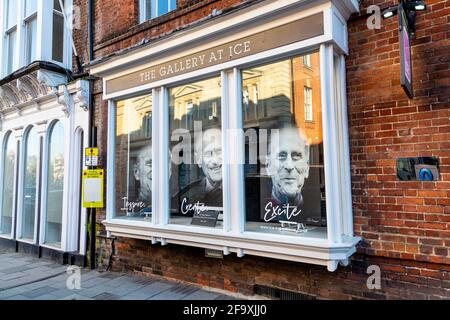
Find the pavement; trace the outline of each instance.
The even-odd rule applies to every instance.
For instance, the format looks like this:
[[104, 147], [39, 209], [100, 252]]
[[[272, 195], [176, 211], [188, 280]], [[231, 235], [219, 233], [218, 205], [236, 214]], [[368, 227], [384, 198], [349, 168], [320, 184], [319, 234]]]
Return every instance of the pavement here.
[[154, 278], [114, 272], [102, 272], [59, 265], [47, 260], [39, 259], [21, 254], [15, 253], [0, 252], [0, 300], [234, 300], [238, 299], [223, 292], [158, 278]]

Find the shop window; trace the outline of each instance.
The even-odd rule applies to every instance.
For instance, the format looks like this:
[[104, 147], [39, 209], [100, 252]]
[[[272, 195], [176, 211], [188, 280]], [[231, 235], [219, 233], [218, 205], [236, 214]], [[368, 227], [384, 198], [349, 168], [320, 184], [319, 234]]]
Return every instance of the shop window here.
[[34, 240], [35, 220], [35, 215], [37, 207], [37, 200], [36, 196], [37, 192], [37, 180], [40, 144], [40, 140], [35, 127], [33, 127], [25, 134], [24, 145], [24, 180], [23, 187], [22, 210], [22, 230], [21, 239]]
[[151, 221], [152, 207], [152, 130], [151, 126], [152, 120], [152, 96], [147, 95], [117, 102], [115, 146], [116, 153], [115, 162], [115, 167], [119, 169], [115, 171], [116, 186], [116, 191], [115, 216], [122, 219]]
[[65, 159], [64, 150], [65, 145], [64, 140], [64, 130], [63, 125], [60, 121], [56, 121], [52, 126], [49, 132], [48, 151], [48, 168], [47, 183], [46, 222], [45, 243], [52, 246], [61, 247], [62, 223], [63, 202], [64, 180], [64, 171], [65, 167], [64, 163]]
[[176, 9], [176, 0], [140, 0], [140, 18], [141, 22], [152, 19], [165, 14]]
[[[171, 164], [170, 191], [171, 198], [170, 211], [170, 223], [175, 224], [223, 228], [223, 195], [222, 182], [223, 178], [222, 165], [221, 90], [220, 77], [209, 79], [176, 87], [169, 90], [170, 101], [169, 106], [170, 119], [169, 126], [172, 166]], [[176, 110], [176, 106], [186, 106], [184, 110]]]
[[[257, 107], [258, 122], [251, 121], [250, 117], [245, 117], [246, 143], [245, 185], [246, 195], [246, 231], [318, 237], [326, 237], [326, 216], [323, 147], [323, 135], [321, 121], [312, 126], [305, 126], [305, 118], [311, 116], [305, 114], [302, 98], [307, 81], [311, 81], [315, 91], [320, 92], [320, 64], [312, 65], [313, 73], [304, 74], [302, 66], [303, 57], [296, 57], [291, 59], [247, 69], [242, 71], [243, 88], [258, 87], [259, 93]], [[322, 105], [318, 104], [315, 110], [317, 118], [321, 119]], [[310, 55], [317, 56], [313, 61], [319, 61], [318, 52]], [[252, 141], [250, 137], [257, 137], [259, 141]], [[268, 109], [263, 111], [262, 104]]]
[[2, 196], [2, 205], [0, 225], [0, 234], [5, 235], [10, 235], [12, 232], [14, 193], [15, 170], [16, 154], [16, 145], [15, 140], [12, 133], [7, 133], [5, 141], [3, 151], [3, 169]]

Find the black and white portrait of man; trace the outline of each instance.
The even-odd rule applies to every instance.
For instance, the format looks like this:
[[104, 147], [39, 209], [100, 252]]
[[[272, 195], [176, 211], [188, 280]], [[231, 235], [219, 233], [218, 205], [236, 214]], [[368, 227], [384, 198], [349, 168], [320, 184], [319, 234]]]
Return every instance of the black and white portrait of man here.
[[132, 176], [134, 179], [134, 195], [129, 195], [126, 205], [128, 208], [128, 216], [144, 216], [151, 213], [152, 176], [152, 147], [150, 143], [133, 151], [135, 160], [132, 169]]
[[195, 137], [194, 142], [194, 154], [195, 164], [201, 171], [200, 178], [188, 185], [175, 197], [181, 212], [183, 215], [190, 216], [197, 210], [206, 210], [209, 208], [219, 208], [223, 207], [223, 195], [222, 183], [223, 178], [222, 137], [222, 133], [220, 129], [216, 128], [209, 128], [204, 131]]
[[264, 220], [268, 222], [272, 221], [293, 220], [301, 214], [301, 210], [303, 203], [302, 189], [309, 174], [310, 147], [306, 137], [300, 129], [293, 127], [288, 127], [273, 132], [269, 144], [267, 162], [267, 173], [271, 180], [271, 186], [270, 195], [264, 198], [263, 210]]

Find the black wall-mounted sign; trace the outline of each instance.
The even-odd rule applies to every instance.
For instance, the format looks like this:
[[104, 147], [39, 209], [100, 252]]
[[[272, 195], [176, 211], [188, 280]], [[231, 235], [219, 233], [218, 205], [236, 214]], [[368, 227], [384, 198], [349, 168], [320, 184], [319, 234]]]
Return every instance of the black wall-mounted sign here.
[[[400, 52], [401, 76], [401, 85], [405, 91], [409, 98], [413, 99], [413, 83], [412, 62], [411, 39], [410, 40], [411, 35], [409, 23], [408, 24], [407, 12], [404, 5], [399, 5], [399, 30]], [[404, 3], [402, 0], [402, 4]]]
[[440, 181], [439, 162], [438, 158], [428, 157], [420, 157], [418, 158], [402, 158], [397, 160], [397, 176], [400, 181]]
[[217, 223], [219, 215], [219, 211], [197, 211], [193, 216], [192, 220], [191, 225], [203, 226], [208, 227], [215, 227]]

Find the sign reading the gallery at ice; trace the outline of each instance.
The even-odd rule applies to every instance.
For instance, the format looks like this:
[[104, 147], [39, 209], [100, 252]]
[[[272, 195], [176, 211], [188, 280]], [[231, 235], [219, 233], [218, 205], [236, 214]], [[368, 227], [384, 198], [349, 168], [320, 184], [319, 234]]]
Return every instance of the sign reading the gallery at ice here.
[[203, 226], [208, 227], [215, 227], [217, 223], [219, 215], [219, 211], [213, 211], [207, 210], [209, 211], [196, 211], [193, 216], [192, 220], [191, 225]]
[[324, 24], [323, 13], [319, 13], [311, 16], [246, 37], [201, 51], [173, 60], [106, 81], [106, 94], [112, 94], [121, 91], [126, 90], [184, 74], [235, 60], [273, 49], [292, 44], [301, 41], [323, 35], [324, 33]]
[[104, 186], [104, 170], [83, 170], [83, 185], [82, 189], [83, 199], [83, 208], [103, 208], [104, 206], [103, 194]]
[[85, 151], [85, 165], [89, 167], [94, 166], [98, 166], [99, 160], [98, 162], [99, 156], [99, 149], [97, 148], [86, 148]]
[[404, 89], [409, 98], [413, 99], [413, 88], [412, 65], [412, 61], [410, 33], [410, 28], [406, 14], [404, 8], [400, 5], [399, 26], [400, 55], [401, 71], [401, 85]]

